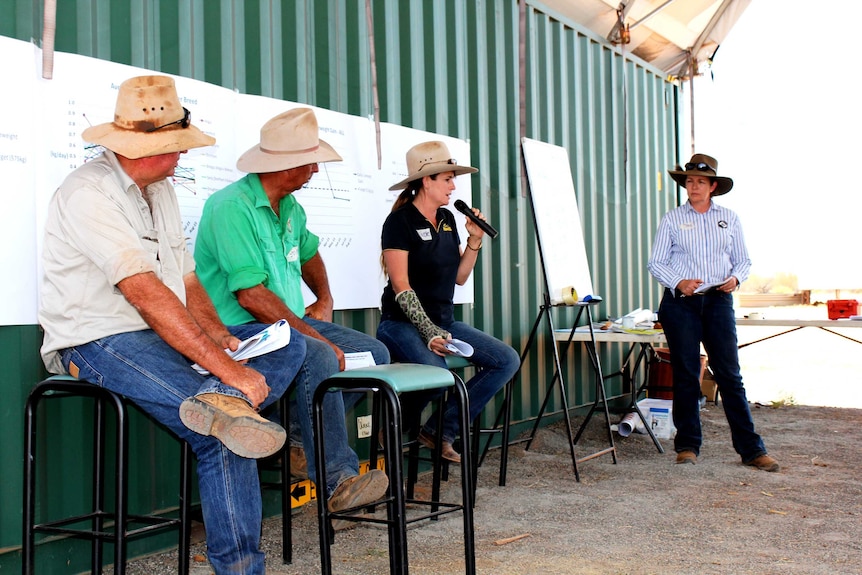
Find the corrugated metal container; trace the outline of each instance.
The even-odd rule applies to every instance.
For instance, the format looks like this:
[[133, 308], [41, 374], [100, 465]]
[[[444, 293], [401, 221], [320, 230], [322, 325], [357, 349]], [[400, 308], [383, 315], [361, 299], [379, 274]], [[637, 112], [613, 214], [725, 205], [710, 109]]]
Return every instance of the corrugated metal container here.
[[[461, 318], [522, 350], [539, 311], [544, 285], [529, 200], [526, 195], [519, 144], [521, 135], [564, 146], [569, 152], [595, 290], [605, 301], [593, 311], [597, 317], [619, 315], [635, 307], [657, 308], [660, 288], [646, 272], [646, 260], [659, 217], [676, 203], [676, 194], [663, 175], [677, 160], [677, 87], [663, 80], [662, 74], [576, 26], [546, 13], [539, 2], [528, 1], [523, 10], [515, 0], [372, 0], [380, 120], [471, 140], [471, 164], [481, 169], [473, 181], [474, 202], [502, 232], [482, 250], [475, 274], [475, 303], [458, 310]], [[56, 49], [185, 76], [250, 93], [305, 103], [365, 117], [374, 114], [369, 41], [365, 0], [80, 0], [58, 3]], [[7, 432], [0, 437], [3, 512], [0, 516], [0, 549], [15, 549], [20, 543], [20, 518], [15, 501], [20, 501], [21, 412], [26, 392], [42, 371], [37, 352], [41, 337], [36, 326], [0, 327], [0, 359], [6, 367], [3, 385]], [[554, 371], [547, 326], [541, 325], [537, 343], [529, 353], [516, 392], [514, 419], [524, 423], [537, 414]], [[2, 0], [0, 34], [25, 40], [41, 37], [42, 3], [32, 0]], [[592, 376], [585, 353], [579, 348], [567, 350], [565, 372], [571, 405], [590, 403], [593, 398]], [[377, 310], [337, 313], [335, 320], [373, 335], [378, 319]], [[65, 434], [70, 444], [89, 445], [78, 417], [66, 426], [59, 418], [48, 422], [52, 434]], [[173, 462], [175, 450], [159, 441], [142, 447], [146, 461]], [[78, 495], [64, 494], [61, 477], [47, 477], [42, 496], [50, 495], [62, 507]], [[620, 362], [623, 349], [603, 346], [599, 357], [607, 372]], [[164, 498], [145, 492], [132, 494], [132, 506], [159, 506]], [[44, 567], [39, 573], [73, 573], [86, 559], [86, 551], [76, 550], [76, 567]], [[18, 554], [0, 554], [0, 572], [17, 568]], [[553, 311], [558, 328], [572, 325], [573, 310]], [[523, 110], [521, 104], [519, 41], [525, 41]], [[486, 421], [492, 421], [500, 399], [485, 412]], [[614, 379], [608, 383], [612, 395], [623, 391]], [[174, 470], [162, 488], [172, 494]], [[75, 467], [85, 463], [63, 460], [61, 464]], [[549, 408], [560, 408], [556, 393]]]

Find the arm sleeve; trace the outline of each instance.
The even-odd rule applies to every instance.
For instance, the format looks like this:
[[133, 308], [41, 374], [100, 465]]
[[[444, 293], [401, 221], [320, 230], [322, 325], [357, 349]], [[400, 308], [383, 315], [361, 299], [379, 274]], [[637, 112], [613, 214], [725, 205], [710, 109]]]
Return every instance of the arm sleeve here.
[[430, 342], [435, 338], [450, 339], [451, 335], [446, 331], [434, 324], [427, 315], [423, 307], [416, 294], [413, 290], [405, 290], [396, 295], [396, 300], [404, 313], [410, 321], [417, 329], [430, 350]]

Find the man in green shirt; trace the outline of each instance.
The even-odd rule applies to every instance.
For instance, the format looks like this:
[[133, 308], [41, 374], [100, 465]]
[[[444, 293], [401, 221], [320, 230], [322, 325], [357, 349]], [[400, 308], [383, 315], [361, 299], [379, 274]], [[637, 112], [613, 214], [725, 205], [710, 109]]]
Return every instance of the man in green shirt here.
[[[307, 346], [306, 359], [297, 376], [297, 382], [313, 390], [321, 382], [344, 368], [344, 352], [371, 352], [376, 364], [389, 363], [388, 349], [375, 338], [332, 322], [333, 301], [323, 260], [318, 251], [319, 238], [308, 229], [305, 211], [293, 194], [308, 182], [318, 170], [318, 163], [342, 160], [333, 147], [319, 138], [317, 120], [311, 108], [297, 108], [273, 117], [261, 129], [261, 142], [240, 156], [236, 167], [249, 175], [212, 195], [205, 204], [196, 241], [195, 258], [200, 279], [223, 321], [239, 324], [256, 321], [270, 324], [283, 318], [304, 336]], [[327, 494], [331, 495], [340, 483], [358, 474], [358, 457], [348, 446], [342, 395], [338, 393], [327, 396], [324, 406], [327, 477]], [[313, 452], [311, 418], [300, 417], [302, 441], [308, 454]], [[305, 307], [302, 291], [303, 281], [318, 299]], [[385, 492], [385, 475], [377, 469], [365, 475], [383, 476], [372, 481], [377, 491], [382, 484]], [[315, 474], [313, 458], [308, 458], [308, 474], [313, 479]], [[310, 404], [297, 407], [312, 413]]]

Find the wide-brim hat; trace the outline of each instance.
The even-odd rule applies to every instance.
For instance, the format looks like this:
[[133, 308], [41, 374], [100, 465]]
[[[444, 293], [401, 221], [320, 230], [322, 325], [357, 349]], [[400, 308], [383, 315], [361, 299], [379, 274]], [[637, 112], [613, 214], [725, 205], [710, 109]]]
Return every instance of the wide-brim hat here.
[[276, 116], [265, 123], [260, 130], [260, 143], [247, 150], [237, 161], [237, 169], [247, 173], [267, 173], [281, 171], [306, 165], [334, 161], [341, 161], [342, 157], [336, 152], [330, 144], [319, 138], [319, 129], [316, 117], [311, 108], [295, 108]]
[[704, 154], [694, 154], [691, 158], [689, 162], [682, 166], [677, 165], [674, 170], [669, 170], [669, 174], [674, 181], [684, 188], [687, 176], [703, 176], [708, 177], [718, 183], [716, 190], [710, 195], [717, 196], [728, 193], [733, 188], [733, 181], [731, 178], [717, 175], [717, 171], [718, 163], [716, 159]]
[[125, 81], [119, 86], [113, 122], [96, 125], [83, 130], [82, 137], [85, 141], [100, 145], [116, 153], [131, 159], [136, 159], [213, 145], [216, 139], [207, 135], [191, 124], [191, 113], [180, 104], [173, 78], [165, 76], [138, 76]]
[[405, 189], [409, 183], [422, 177], [447, 172], [454, 172], [456, 176], [464, 174], [474, 173], [478, 171], [475, 167], [458, 165], [456, 160], [452, 158], [447, 146], [443, 141], [430, 141], [415, 145], [406, 152], [406, 163], [408, 171], [407, 177], [390, 187], [389, 190], [398, 190]]

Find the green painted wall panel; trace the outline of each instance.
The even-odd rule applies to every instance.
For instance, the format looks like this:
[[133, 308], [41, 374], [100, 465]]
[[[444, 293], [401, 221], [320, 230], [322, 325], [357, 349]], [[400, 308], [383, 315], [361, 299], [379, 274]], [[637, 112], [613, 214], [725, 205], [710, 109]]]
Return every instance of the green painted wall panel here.
[[[543, 277], [520, 155], [520, 12], [517, 0], [371, 0], [381, 120], [467, 139], [471, 142], [471, 164], [481, 169], [472, 179], [474, 202], [502, 232], [496, 240], [487, 240], [475, 272], [476, 303], [458, 307], [457, 316], [523, 350], [542, 301]], [[526, 0], [525, 136], [565, 146], [569, 153], [595, 289], [605, 300], [594, 310], [597, 317], [617, 315], [636, 307], [657, 307], [660, 287], [648, 276], [645, 266], [657, 221], [677, 200], [664, 173], [677, 161], [678, 90], [653, 69], [577, 26], [548, 13], [538, 0]], [[58, 4], [57, 49], [198, 79], [240, 91], [300, 102], [361, 116], [374, 114], [365, 0], [61, 0]], [[0, 437], [0, 550], [0, 571], [13, 570], [20, 541], [20, 470], [22, 411], [25, 392], [43, 374], [37, 351], [41, 337], [37, 326], [0, 327], [0, 358], [7, 367], [3, 383], [5, 424], [11, 432]], [[134, 430], [142, 439], [135, 446], [135, 473], [142, 486], [156, 479], [158, 487], [135, 490], [131, 504], [141, 508], [171, 507], [175, 491], [176, 458], [173, 440], [159, 428], [138, 415]], [[528, 354], [515, 395], [514, 420], [528, 423], [538, 411], [553, 373], [553, 359], [545, 324]], [[41, 0], [0, 0], [0, 34], [25, 40], [41, 37], [42, 7]], [[564, 351], [570, 403], [584, 405], [593, 400], [592, 374], [582, 349]], [[67, 451], [87, 444], [84, 407], [72, 413], [58, 413], [46, 419], [50, 434], [76, 430], [63, 439]], [[43, 494], [47, 505], [61, 510], [80, 494], [47, 474]], [[378, 310], [336, 312], [335, 320], [373, 335], [379, 320]], [[600, 359], [607, 372], [620, 362], [623, 350], [619, 345], [602, 347]], [[574, 321], [574, 311], [558, 309], [552, 315], [559, 328]], [[77, 548], [67, 553], [74, 566], [86, 561], [86, 553]], [[70, 573], [76, 569], [44, 566], [44, 573]], [[66, 462], [61, 452], [58, 463], [80, 467], [87, 458]], [[502, 398], [498, 398], [484, 414], [489, 422]], [[621, 393], [619, 381], [608, 382], [612, 394]], [[560, 409], [556, 394], [550, 409]]]

